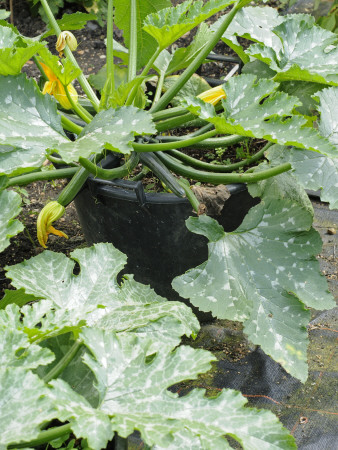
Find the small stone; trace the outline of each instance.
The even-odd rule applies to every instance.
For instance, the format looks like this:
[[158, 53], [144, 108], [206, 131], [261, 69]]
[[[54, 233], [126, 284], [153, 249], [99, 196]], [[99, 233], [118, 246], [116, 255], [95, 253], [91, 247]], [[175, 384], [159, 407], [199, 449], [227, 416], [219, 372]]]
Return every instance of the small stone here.
[[328, 228], [327, 230], [327, 234], [331, 235], [335, 235], [336, 234], [336, 230], [333, 228]]
[[105, 59], [106, 57], [106, 55], [102, 54], [104, 55], [100, 55], [99, 58], [101, 59]]

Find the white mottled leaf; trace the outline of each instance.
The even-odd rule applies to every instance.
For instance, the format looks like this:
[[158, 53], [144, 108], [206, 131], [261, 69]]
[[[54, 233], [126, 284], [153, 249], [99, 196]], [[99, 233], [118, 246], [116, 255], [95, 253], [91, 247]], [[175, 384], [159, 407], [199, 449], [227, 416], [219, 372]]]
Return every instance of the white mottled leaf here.
[[174, 279], [173, 286], [182, 297], [189, 298], [192, 303], [203, 311], [211, 311], [215, 317], [243, 321], [244, 329], [253, 343], [260, 345], [265, 352], [270, 355], [294, 376], [304, 381], [307, 377], [306, 349], [307, 345], [306, 327], [311, 316], [302, 304], [318, 309], [330, 308], [334, 306], [333, 298], [328, 291], [325, 277], [320, 274], [319, 265], [314, 256], [321, 251], [321, 241], [318, 233], [311, 228], [312, 220], [312, 211], [293, 200], [274, 198], [267, 196], [255, 207], [251, 209], [238, 229], [230, 233], [225, 233], [222, 227], [211, 217], [188, 218], [187, 225], [192, 232], [204, 235], [209, 239], [209, 257], [203, 264]]
[[24, 332], [8, 326], [0, 326], [0, 367], [13, 367], [11, 368], [21, 367], [27, 369], [31, 369], [36, 368], [40, 365], [44, 365], [48, 364], [54, 360], [54, 355], [50, 350], [41, 348], [39, 345], [31, 344], [27, 336]]
[[24, 441], [28, 442], [37, 437], [41, 430], [42, 425], [56, 416], [51, 403], [46, 394], [48, 391], [42, 380], [31, 372], [24, 369], [14, 368], [6, 368], [0, 367], [0, 421], [1, 425], [0, 442], [0, 447], [6, 448], [7, 445]]
[[153, 134], [156, 130], [150, 114], [133, 106], [128, 106], [99, 112], [90, 123], [86, 125], [76, 141], [63, 143], [55, 148], [65, 162], [70, 162], [76, 160], [81, 156], [86, 157], [94, 153], [100, 153], [104, 147], [108, 149], [124, 153], [130, 153], [132, 150], [131, 143], [134, 139], [134, 135]]
[[291, 16], [286, 16], [285, 20], [279, 25], [272, 30], [280, 40], [280, 44], [275, 45], [273, 41], [271, 45], [255, 44], [251, 45], [247, 51], [249, 55], [258, 59], [264, 62], [277, 72], [275, 79], [277, 81], [292, 80], [301, 80], [333, 85], [338, 85], [338, 39], [337, 35], [314, 24], [314, 19], [303, 15], [295, 15]]
[[0, 209], [1, 213], [0, 218], [0, 252], [1, 252], [10, 245], [10, 238], [16, 235], [21, 232], [24, 228], [23, 224], [15, 218], [21, 211], [21, 199], [20, 195], [13, 191], [0, 190]]
[[261, 79], [257, 81], [255, 75], [247, 74], [231, 78], [223, 87], [226, 93], [226, 99], [222, 101], [224, 112], [217, 116], [213, 106], [198, 98], [188, 96], [182, 103], [193, 113], [214, 124], [218, 132], [259, 138], [285, 145], [291, 145], [316, 151], [330, 156], [337, 154], [335, 147], [325, 138], [320, 135], [315, 129], [306, 126], [306, 119], [298, 115], [293, 115], [293, 109], [299, 105], [299, 99], [277, 91], [279, 84], [267, 79]]
[[[158, 341], [158, 345], [177, 345], [181, 334], [195, 335], [199, 329], [199, 323], [189, 307], [179, 302], [170, 302], [159, 296], [150, 288], [134, 281], [132, 275], [119, 286], [117, 276], [126, 263], [126, 256], [110, 244], [101, 243], [89, 248], [76, 250], [71, 253], [72, 260], [62, 254], [47, 251], [25, 262], [7, 268], [9, 277], [16, 288], [24, 288], [27, 293], [49, 300], [50, 304], [40, 301], [38, 306], [24, 306], [22, 310], [25, 329], [30, 330], [30, 335], [39, 338], [56, 335], [62, 332], [74, 330], [86, 323], [91, 326], [96, 326], [119, 332], [127, 332], [137, 329], [140, 334], [146, 333], [149, 324], [167, 316], [171, 317], [170, 325], [171, 339], [165, 342], [165, 335]], [[79, 275], [72, 274], [76, 260], [80, 267]], [[152, 333], [160, 337], [158, 326], [151, 327]], [[48, 312], [48, 307], [51, 311], [52, 304], [56, 310]], [[36, 324], [41, 320], [41, 326], [37, 328]], [[42, 308], [42, 312], [39, 316], [38, 308]]]
[[14, 77], [0, 77], [0, 172], [15, 175], [41, 166], [45, 158], [45, 149], [57, 147], [60, 143], [68, 142], [61, 125], [61, 118], [57, 113], [56, 102], [48, 95], [42, 95], [33, 79], [27, 80], [25, 74]]

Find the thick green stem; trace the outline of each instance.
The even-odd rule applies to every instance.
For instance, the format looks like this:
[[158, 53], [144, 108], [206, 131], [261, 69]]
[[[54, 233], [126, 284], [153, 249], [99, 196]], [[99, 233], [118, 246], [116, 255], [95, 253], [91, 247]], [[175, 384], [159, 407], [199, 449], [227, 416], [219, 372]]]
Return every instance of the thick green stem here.
[[110, 169], [104, 169], [99, 167], [95, 164], [89, 161], [88, 159], [80, 157], [79, 160], [80, 164], [93, 175], [96, 177], [101, 178], [106, 180], [110, 180], [119, 178], [123, 178], [131, 173], [138, 163], [139, 159], [138, 153], [132, 152], [131, 157], [121, 166]]
[[177, 94], [180, 90], [187, 82], [207, 57], [212, 50], [218, 42], [232, 21], [238, 11], [242, 6], [241, 1], [238, 1], [233, 7], [231, 11], [225, 16], [221, 24], [218, 29], [213, 35], [209, 42], [202, 50], [199, 54], [191, 63], [178, 79], [166, 92], [159, 101], [151, 110], [153, 112], [159, 111], [165, 108], [169, 103]]
[[213, 164], [198, 160], [190, 156], [176, 150], [168, 151], [169, 155], [197, 169], [206, 170], [212, 172], [224, 173], [231, 172], [245, 166], [253, 163], [259, 160], [264, 156], [264, 152], [273, 144], [269, 143], [263, 148], [254, 155], [239, 162], [231, 164], [226, 165], [220, 164]]
[[214, 184], [247, 183], [252, 183], [273, 177], [279, 174], [287, 171], [292, 168], [290, 163], [285, 163], [269, 169], [257, 172], [240, 174], [228, 173], [214, 173], [205, 171], [201, 171], [184, 165], [165, 153], [159, 152], [157, 154], [160, 160], [171, 170], [177, 174], [197, 181], [206, 182]]
[[47, 155], [47, 159], [54, 164], [56, 164], [69, 165], [67, 166], [78, 168], [78, 165], [75, 163], [68, 163], [64, 162], [61, 158], [55, 157], [51, 155]]
[[145, 144], [133, 143], [132, 145], [135, 151], [139, 152], [162, 151], [170, 150], [178, 148], [182, 148], [192, 146], [197, 143], [205, 139], [209, 138], [213, 136], [217, 133], [215, 129], [202, 135], [194, 137], [189, 139], [185, 139], [180, 141], [163, 143], [149, 144]]
[[189, 122], [193, 121], [196, 117], [194, 114], [190, 113], [185, 114], [178, 117], [174, 117], [170, 119], [161, 121], [156, 123], [155, 126], [158, 132], [162, 132], [171, 129], [177, 128]]
[[[232, 135], [228, 136], [224, 136], [219, 138], [210, 139], [206, 139], [199, 142], [194, 143], [194, 148], [216, 148], [225, 147], [236, 144], [236, 143], [241, 142], [247, 139], [246, 137], [237, 135]], [[159, 139], [163, 141], [168, 142], [175, 143], [176, 147], [174, 148], [180, 148], [176, 145], [188, 139], [184, 137], [170, 136], [160, 136]], [[199, 134], [195, 136], [189, 136], [189, 138], [196, 138], [205, 135], [206, 133], [202, 134]]]
[[50, 170], [35, 172], [11, 178], [8, 183], [8, 187], [10, 186], [14, 186], [27, 185], [33, 182], [43, 180], [50, 180], [66, 178], [71, 178], [75, 174], [78, 168], [73, 168], [58, 169], [54, 170]]
[[80, 134], [83, 128], [80, 126], [71, 121], [69, 118], [62, 114], [61, 116], [61, 120], [63, 128], [78, 135], [79, 134]]
[[129, 49], [128, 74], [128, 82], [132, 81], [136, 77], [137, 61], [137, 5], [136, 0], [130, 0], [130, 29], [129, 42], [130, 40]]
[[187, 110], [185, 108], [181, 107], [174, 107], [172, 108], [166, 109], [152, 114], [152, 117], [153, 121], [156, 121], [169, 119], [175, 117], [181, 116], [187, 114]]
[[107, 46], [106, 50], [107, 74], [107, 79], [110, 79], [112, 93], [115, 89], [114, 67], [113, 42], [113, 0], [108, 0], [107, 19]]
[[200, 203], [195, 195], [191, 189], [190, 183], [186, 179], [182, 178], [183, 179], [178, 179], [178, 182], [184, 190], [186, 195], [186, 197], [190, 202], [193, 208], [196, 212], [198, 212]]
[[78, 341], [76, 341], [69, 350], [52, 369], [43, 377], [43, 382], [47, 383], [53, 379], [58, 377], [75, 357], [82, 345], [82, 342]]
[[[88, 98], [92, 103], [97, 112], [99, 108], [99, 101], [91, 87], [88, 82], [83, 73], [78, 76], [78, 80], [83, 90], [86, 94]], [[41, 3], [47, 16], [50, 23], [57, 37], [58, 37], [61, 32], [61, 30], [56, 21], [52, 13], [46, 0], [41, 0]], [[64, 50], [65, 54], [73, 64], [77, 68], [81, 69], [78, 64], [76, 60], [68, 46]]]
[[14, 444], [9, 445], [7, 449], [26, 448], [33, 448], [50, 442], [54, 440], [71, 432], [71, 425], [70, 423], [57, 427], [51, 428], [47, 430], [41, 432], [36, 439], [34, 439], [29, 442]]
[[69, 93], [67, 86], [64, 85], [65, 92], [68, 100], [72, 107], [72, 109], [78, 116], [80, 118], [85, 122], [88, 123], [90, 123], [93, 117], [87, 113], [85, 109], [79, 104], [75, 102]]
[[165, 72], [161, 72], [160, 76], [157, 83], [156, 90], [153, 102], [153, 105], [156, 104], [159, 100], [161, 96], [162, 90], [163, 85], [165, 77]]
[[163, 50], [159, 47], [158, 46], [155, 52], [150, 59], [147, 64], [142, 71], [140, 76], [146, 76], [148, 73], [153, 64], [161, 52]]

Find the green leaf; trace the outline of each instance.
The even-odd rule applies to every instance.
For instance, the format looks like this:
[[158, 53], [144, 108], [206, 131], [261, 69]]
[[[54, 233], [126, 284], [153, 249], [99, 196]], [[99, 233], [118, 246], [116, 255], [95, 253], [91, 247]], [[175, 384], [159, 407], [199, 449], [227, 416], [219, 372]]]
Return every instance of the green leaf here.
[[297, 147], [310, 149], [330, 156], [337, 153], [333, 145], [315, 130], [306, 126], [307, 120], [303, 117], [293, 115], [292, 111], [299, 103], [298, 99], [277, 91], [279, 84], [271, 80], [261, 79], [257, 81], [254, 75], [247, 74], [231, 78], [223, 87], [226, 93], [226, 99], [222, 101], [224, 112], [217, 116], [213, 106], [197, 98], [187, 97], [182, 103], [193, 113], [214, 124], [218, 132], [260, 138], [285, 145], [293, 145]]
[[213, 230], [222, 228], [209, 217], [189, 218], [187, 222], [188, 228], [213, 240], [208, 244], [209, 256], [207, 261], [183, 275], [174, 279], [173, 286], [181, 296], [187, 298], [202, 311], [211, 311], [215, 317], [233, 320], [238, 320], [244, 323], [244, 330], [252, 342], [259, 345], [291, 374], [304, 382], [307, 377], [306, 351], [307, 343], [307, 335], [306, 328], [310, 315], [301, 302], [316, 309], [332, 308], [334, 303], [328, 291], [325, 278], [320, 274], [319, 265], [314, 256], [321, 251], [321, 241], [318, 233], [311, 228], [313, 214], [294, 200], [282, 199], [266, 196], [259, 205], [251, 209], [240, 227], [232, 233], [218, 232], [218, 239]]
[[[107, 68], [105, 64], [96, 74], [93, 74], [88, 77], [88, 80], [93, 87], [99, 91], [103, 90], [107, 77]], [[128, 77], [128, 69], [119, 67], [118, 65], [114, 65], [114, 71], [115, 87], [118, 88], [122, 83], [127, 83]]]
[[[181, 103], [182, 97], [189, 96], [197, 96], [203, 92], [211, 88], [209, 84], [200, 75], [194, 74], [181, 89], [178, 96], [171, 100], [171, 104], [178, 107]], [[166, 91], [176, 82], [180, 75], [171, 75], [173, 76], [166, 77], [163, 86], [163, 90]]]
[[37, 437], [41, 431], [40, 426], [56, 416], [51, 403], [47, 396], [48, 390], [42, 381], [34, 374], [24, 369], [12, 368], [6, 368], [0, 367], [0, 421], [1, 425], [0, 442], [0, 447], [3, 448], [12, 443], [23, 441], [27, 442]]
[[48, 147], [53, 148], [64, 142], [68, 142], [61, 125], [61, 118], [57, 113], [56, 102], [48, 95], [42, 95], [33, 79], [27, 80], [25, 74], [14, 77], [0, 77], [0, 166], [3, 173], [18, 175], [21, 172], [25, 172], [41, 166], [45, 158], [45, 151]]
[[[319, 100], [319, 104], [317, 108], [320, 113], [319, 129], [322, 135], [326, 137], [336, 148], [338, 150], [338, 87], [332, 88], [328, 88], [317, 93], [315, 97]], [[338, 155], [337, 151], [336, 158]]]
[[[142, 439], [149, 445], [157, 445], [169, 448], [175, 442], [175, 448], [183, 448], [188, 438], [197, 443], [196, 448], [212, 449], [217, 448], [228, 448], [224, 435], [229, 434], [240, 442], [244, 448], [256, 448], [273, 443], [278, 448], [295, 448], [294, 439], [281, 427], [276, 418], [269, 411], [260, 411], [243, 407], [246, 401], [239, 392], [224, 389], [218, 398], [211, 399], [204, 396], [205, 390], [195, 390], [188, 395], [180, 398], [167, 390], [168, 387], [186, 379], [196, 378], [199, 373], [203, 373], [210, 368], [210, 362], [215, 359], [211, 353], [182, 346], [171, 352], [164, 350], [158, 352], [151, 361], [146, 361], [147, 345], [135, 339], [131, 342], [117, 337], [110, 333], [94, 329], [85, 329], [82, 334], [84, 341], [94, 356], [84, 355], [84, 361], [96, 375], [100, 401], [97, 410], [91, 411], [88, 405], [80, 398], [75, 398], [69, 386], [59, 381], [52, 382], [56, 405], [63, 420], [70, 420], [73, 425], [78, 425], [77, 436], [95, 440], [95, 427], [80, 427], [83, 418], [92, 413], [93, 421], [104, 430], [105, 424], [102, 414], [111, 416], [111, 428], [122, 437], [126, 437], [136, 429], [140, 431]], [[100, 448], [92, 440], [93, 449]], [[106, 434], [103, 430], [102, 437]]]
[[85, 157], [95, 153], [100, 153], [105, 148], [127, 154], [132, 151], [131, 141], [132, 143], [136, 134], [153, 134], [156, 130], [150, 114], [135, 107], [129, 106], [99, 112], [90, 123], [86, 125], [75, 142], [68, 141], [59, 145], [54, 148], [61, 156], [65, 162], [70, 162], [78, 159], [80, 156]]
[[11, 14], [10, 12], [2, 9], [0, 9], [0, 20], [4, 20], [8, 18]]
[[338, 85], [338, 49], [337, 45], [338, 39], [337, 35], [314, 25], [314, 20], [311, 16], [295, 15], [287, 18], [278, 26], [272, 30], [281, 41], [278, 45], [270, 44], [272, 45], [255, 44], [251, 45], [247, 51], [249, 55], [258, 59], [264, 62], [277, 72], [275, 79], [277, 81], [294, 80], [300, 80], [333, 85]]
[[41, 365], [49, 364], [55, 357], [53, 353], [48, 349], [42, 349], [39, 345], [31, 344], [26, 334], [22, 331], [17, 330], [3, 324], [0, 328], [0, 367], [12, 368], [16, 368], [20, 367], [26, 369], [34, 369]]
[[64, 86], [69, 84], [82, 73], [81, 69], [75, 66], [71, 60], [67, 57], [62, 59], [62, 64], [60, 64], [60, 59], [57, 55], [53, 55], [47, 48], [42, 48], [39, 52], [40, 57], [38, 58], [40, 62], [42, 62], [48, 66], [53, 73], [59, 80]]
[[[145, 65], [156, 50], [157, 46], [156, 41], [144, 31], [142, 29], [142, 25], [147, 15], [158, 11], [164, 8], [171, 6], [171, 0], [136, 0], [137, 12], [137, 34], [138, 38], [137, 59], [137, 67], [140, 68]], [[123, 31], [124, 41], [126, 46], [129, 47], [130, 21], [130, 3], [123, 0], [114, 0], [115, 16], [115, 25]]]
[[[313, 94], [314, 94], [327, 87], [328, 86], [323, 84], [300, 81], [285, 81], [280, 84], [280, 90], [288, 94], [289, 95], [298, 97], [301, 103], [302, 104], [295, 109], [301, 114], [308, 116], [313, 116], [317, 108], [316, 102], [313, 98]], [[329, 137], [322, 133], [321, 133], [325, 137]]]
[[20, 195], [13, 191], [2, 190], [0, 193], [0, 209], [1, 213], [0, 218], [0, 252], [1, 252], [10, 245], [10, 238], [14, 236], [23, 231], [24, 227], [20, 221], [14, 218], [20, 213], [21, 209], [21, 199]]
[[24, 38], [18, 34], [9, 27], [1, 26], [0, 24], [0, 75], [15, 75], [19, 74], [24, 64], [43, 47], [44, 44], [28, 38]]
[[188, 0], [174, 7], [165, 8], [156, 13], [150, 14], [145, 18], [143, 29], [157, 41], [161, 49], [165, 49], [186, 33], [216, 13], [235, 2], [232, 0], [210, 0], [205, 3], [200, 0], [194, 2]]
[[20, 307], [24, 305], [37, 299], [35, 296], [31, 295], [25, 293], [24, 289], [21, 289], [17, 290], [6, 290], [4, 291], [5, 293], [4, 297], [0, 300], [0, 310], [5, 308], [10, 304], [15, 304], [19, 306]]
[[144, 77], [137, 77], [130, 81], [126, 83], [120, 82], [118, 87], [112, 92], [105, 95], [104, 89], [101, 94], [100, 108], [104, 109], [122, 107], [125, 103], [128, 98], [131, 91], [135, 86], [137, 88], [137, 92], [135, 98], [132, 105], [140, 109], [144, 108], [146, 104], [146, 97], [143, 86]]
[[[61, 31], [65, 31], [76, 30], [84, 28], [87, 22], [91, 20], [96, 20], [96, 14], [92, 14], [82, 13], [78, 11], [73, 14], [63, 14], [62, 18], [56, 21]], [[43, 39], [47, 37], [55, 34], [54, 30], [49, 28], [42, 36]]]
[[[279, 16], [277, 10], [267, 6], [263, 7], [249, 7], [243, 8], [238, 12], [221, 39], [238, 54], [244, 63], [249, 62], [250, 58], [245, 52], [243, 46], [237, 41], [237, 36], [257, 42], [260, 42], [269, 47], [277, 47], [280, 43], [278, 37], [273, 33], [272, 29], [284, 21], [284, 16]], [[211, 28], [213, 32], [219, 27], [220, 21], [224, 19], [221, 18], [213, 24]]]
[[[8, 267], [8, 277], [12, 279], [12, 285], [18, 288], [24, 288], [27, 293], [48, 300], [29, 307], [23, 307], [21, 310], [23, 317], [21, 324], [29, 335], [35, 339], [59, 334], [67, 331], [76, 330], [86, 322], [90, 325], [119, 332], [125, 332], [137, 329], [140, 335], [145, 333], [150, 323], [169, 316], [171, 320], [167, 319], [172, 335], [168, 342], [176, 346], [181, 335], [195, 335], [199, 329], [198, 321], [187, 306], [179, 302], [169, 302], [159, 296], [150, 288], [134, 281], [132, 275], [120, 286], [116, 280], [126, 261], [126, 256], [109, 244], [97, 244], [90, 248], [76, 250], [71, 254], [72, 260], [61, 254], [47, 251], [25, 262]], [[75, 261], [80, 265], [80, 275], [73, 275]], [[151, 332], [155, 335], [159, 335], [158, 327], [151, 326]], [[56, 309], [55, 313], [51, 311], [50, 301]], [[159, 342], [166, 346], [164, 337]], [[39, 312], [38, 307], [44, 308]], [[54, 286], [58, 286], [57, 292]]]

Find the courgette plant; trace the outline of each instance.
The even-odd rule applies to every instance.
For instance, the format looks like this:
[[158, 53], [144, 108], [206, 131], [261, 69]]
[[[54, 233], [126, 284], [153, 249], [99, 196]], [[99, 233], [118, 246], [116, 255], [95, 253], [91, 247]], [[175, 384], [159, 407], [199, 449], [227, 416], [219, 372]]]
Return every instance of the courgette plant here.
[[[17, 218], [22, 198], [10, 188], [38, 181], [65, 178], [71, 180], [56, 200], [47, 204], [38, 216], [38, 240], [45, 248], [49, 233], [65, 235], [53, 227], [90, 175], [107, 179], [129, 176], [138, 163], [152, 170], [173, 194], [187, 197], [197, 213], [200, 205], [189, 184], [195, 181], [215, 184], [246, 183], [251, 196], [260, 198], [260, 203], [251, 209], [238, 229], [228, 234], [211, 216], [193, 214], [186, 223], [190, 231], [209, 238], [209, 258], [201, 265], [174, 279], [172, 287], [203, 311], [211, 311], [215, 317], [241, 321], [248, 337], [300, 381], [306, 381], [309, 308], [326, 309], [335, 306], [315, 256], [321, 251], [321, 237], [312, 227], [313, 209], [304, 189], [321, 189], [322, 199], [336, 209], [338, 185], [338, 62], [337, 35], [316, 26], [311, 15], [280, 15], [270, 7], [246, 7], [248, 0], [186, 1], [173, 8], [168, 0], [107, 1], [107, 65], [89, 84], [71, 52], [77, 47], [71, 30], [82, 28], [92, 16], [79, 13], [55, 20], [46, 0], [40, 0], [51, 25], [41, 37], [27, 38], [5, 21], [6, 13], [0, 10], [0, 251], [24, 228]], [[296, 443], [270, 412], [244, 408], [245, 399], [237, 392], [226, 389], [215, 399], [205, 397], [202, 389], [179, 398], [167, 388], [208, 370], [214, 357], [208, 352], [178, 345], [183, 334], [195, 336], [200, 326], [189, 308], [178, 302], [168, 302], [127, 275], [121, 284], [116, 279], [127, 258], [109, 244], [99, 244], [72, 252], [71, 258], [49, 251], [6, 269], [16, 291], [8, 291], [0, 303], [0, 379], [0, 448], [29, 448], [57, 440], [65, 441], [71, 433], [83, 440], [82, 446], [97, 449], [104, 448], [115, 435], [126, 439], [136, 428], [146, 444], [160, 448], [231, 448], [225, 436], [234, 438], [245, 448], [294, 448]], [[221, 39], [235, 51], [243, 64], [243, 71], [212, 90], [195, 73], [206, 60]], [[224, 148], [251, 138], [267, 141], [263, 149], [239, 163], [214, 165], [192, 158], [182, 148]], [[32, 58], [41, 72], [42, 85], [20, 73], [25, 62]], [[192, 44], [182, 49], [172, 45], [183, 35], [199, 25]], [[103, 169], [100, 162], [110, 151], [120, 158], [120, 167]], [[43, 39], [55, 33], [59, 56], [52, 55]], [[232, 7], [213, 26], [207, 26], [206, 19], [227, 7]], [[124, 32], [125, 46], [113, 40], [113, 23]], [[145, 95], [149, 81], [157, 87], [152, 101]], [[71, 83], [77, 78], [85, 95], [81, 98]], [[46, 158], [55, 164], [55, 170], [41, 170]], [[80, 275], [73, 275], [75, 261], [80, 265]]]

